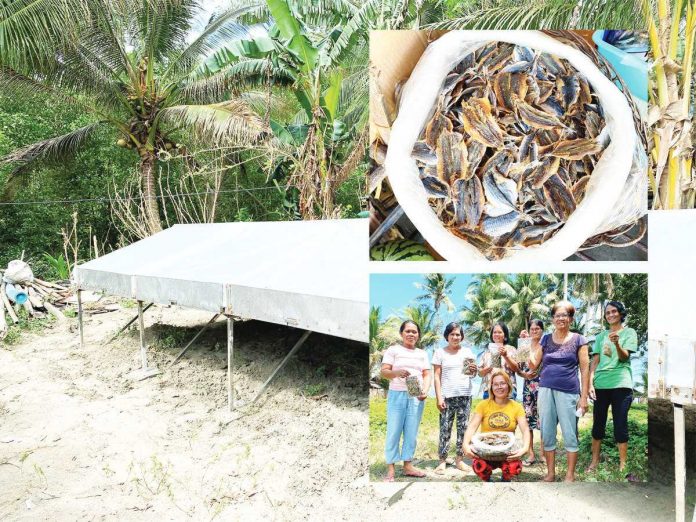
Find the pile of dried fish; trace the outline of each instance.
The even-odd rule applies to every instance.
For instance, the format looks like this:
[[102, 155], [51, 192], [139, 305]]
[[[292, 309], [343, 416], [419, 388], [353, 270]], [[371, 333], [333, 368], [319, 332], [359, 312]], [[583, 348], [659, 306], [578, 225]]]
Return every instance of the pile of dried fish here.
[[410, 396], [415, 397], [420, 397], [423, 393], [420, 380], [417, 375], [409, 375], [405, 380], [408, 392]]
[[509, 436], [498, 432], [490, 432], [481, 435], [478, 440], [481, 442], [490, 446], [500, 446], [509, 445], [510, 441]]
[[[560, 229], [583, 198], [588, 181], [599, 156], [608, 143], [604, 127], [603, 111], [588, 81], [565, 60], [519, 46], [499, 42], [489, 44], [466, 56], [446, 77], [432, 118], [425, 127], [412, 152], [431, 205], [439, 218], [452, 233], [470, 242], [490, 259], [503, 258], [507, 249], [542, 244]], [[372, 154], [379, 166], [385, 150], [378, 147]]]

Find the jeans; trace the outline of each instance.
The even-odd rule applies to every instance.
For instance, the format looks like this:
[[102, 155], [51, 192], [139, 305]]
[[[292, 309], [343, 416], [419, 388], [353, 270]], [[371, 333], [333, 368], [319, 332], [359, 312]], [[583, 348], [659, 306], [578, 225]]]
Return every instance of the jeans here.
[[628, 442], [628, 412], [632, 403], [633, 394], [631, 388], [616, 388], [612, 389], [595, 389], [596, 395], [593, 412], [593, 418], [592, 437], [597, 440], [604, 439], [609, 405], [611, 405], [614, 428], [614, 438], [616, 443], [624, 443]]
[[566, 451], [571, 452], [578, 452], [578, 444], [577, 419], [575, 413], [580, 394], [568, 393], [540, 386], [538, 394], [538, 408], [541, 421], [541, 433], [545, 451], [552, 451], [556, 449], [557, 424], [560, 424], [562, 434]]
[[417, 434], [423, 413], [425, 401], [421, 401], [414, 397], [409, 396], [408, 391], [397, 391], [389, 390], [387, 398], [387, 431], [385, 447], [385, 456], [387, 464], [393, 464], [399, 461], [412, 461], [415, 452], [417, 440]]

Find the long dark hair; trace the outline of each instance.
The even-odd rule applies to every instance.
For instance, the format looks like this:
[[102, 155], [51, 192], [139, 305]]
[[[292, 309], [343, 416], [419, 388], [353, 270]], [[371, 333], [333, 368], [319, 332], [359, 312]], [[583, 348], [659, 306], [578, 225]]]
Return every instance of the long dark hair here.
[[509, 341], [509, 330], [507, 326], [504, 322], [498, 322], [492, 326], [490, 333], [490, 341], [494, 343], [493, 336], [493, 332], [496, 326], [500, 327], [502, 330], [504, 334], [504, 344], [507, 344]]

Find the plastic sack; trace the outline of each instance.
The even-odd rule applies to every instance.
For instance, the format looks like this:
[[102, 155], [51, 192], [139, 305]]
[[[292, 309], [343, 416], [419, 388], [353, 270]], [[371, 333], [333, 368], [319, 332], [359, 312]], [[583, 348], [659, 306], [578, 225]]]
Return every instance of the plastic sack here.
[[8, 283], [15, 284], [24, 284], [32, 282], [34, 278], [33, 273], [30, 267], [26, 262], [19, 260], [13, 260], [8, 263], [8, 266], [3, 276], [3, 280]]
[[[517, 442], [513, 432], [495, 431], [492, 432], [482, 432], [474, 434], [472, 438], [471, 444], [475, 452], [482, 458], [488, 460], [494, 460], [498, 459], [503, 460], [510, 454], [515, 447]], [[491, 439], [502, 439], [501, 443], [493, 445], [487, 441]]]
[[413, 146], [434, 112], [438, 96], [446, 76], [465, 56], [492, 41], [500, 41], [520, 45], [565, 59], [590, 83], [604, 111], [607, 132], [611, 142], [601, 155], [587, 185], [585, 197], [560, 230], [542, 245], [510, 249], [505, 256], [509, 260], [562, 260], [573, 254], [588, 238], [632, 222], [647, 212], [647, 157], [635, 130], [632, 111], [624, 95], [584, 53], [537, 31], [453, 31], [444, 35], [427, 47], [403, 89], [398, 116], [392, 127], [385, 167], [394, 195], [411, 221], [429, 244], [447, 261], [474, 261], [487, 259], [477, 248], [448, 231], [431, 208], [415, 162], [411, 157]]

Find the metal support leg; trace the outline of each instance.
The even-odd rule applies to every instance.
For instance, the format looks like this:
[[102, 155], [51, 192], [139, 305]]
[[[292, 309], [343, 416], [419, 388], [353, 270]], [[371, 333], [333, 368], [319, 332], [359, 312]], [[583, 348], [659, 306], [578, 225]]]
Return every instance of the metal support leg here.
[[[124, 331], [139, 318], [139, 315], [136, 315], [124, 326], [117, 332], [107, 341], [106, 341], [105, 345], [110, 343], [114, 340]], [[154, 303], [149, 303], [142, 311], [142, 313], [146, 312]]]
[[80, 340], [80, 348], [84, 349], [85, 346], [84, 341], [84, 335], [83, 314], [83, 310], [81, 296], [81, 289], [78, 288], [76, 295], [77, 299], [78, 315], [78, 325]]
[[251, 404], [257, 401], [280, 371], [287, 363], [291, 357], [295, 354], [304, 343], [309, 336], [312, 332], [308, 330], [304, 332], [304, 333], [287, 355], [266, 381], [261, 388], [254, 398], [248, 403]]
[[190, 347], [198, 338], [201, 334], [205, 332], [215, 321], [221, 314], [217, 313], [208, 322], [191, 340], [180, 352], [174, 360], [170, 365], [175, 365]]
[[680, 404], [674, 404], [674, 430], [675, 452], [675, 489], [676, 511], [676, 522], [686, 522], [686, 502], [685, 498], [686, 490], [686, 470], [685, 447], [685, 427], [683, 406]]
[[143, 302], [139, 300], [138, 302], [138, 322], [140, 339], [141, 369], [131, 373], [129, 378], [136, 380], [142, 380], [156, 375], [161, 372], [155, 368], [149, 368], [147, 360], [147, 348], [145, 342], [145, 332], [143, 314]]
[[234, 321], [231, 316], [227, 316], [227, 369], [228, 391], [228, 405], [230, 413], [234, 410], [233, 377], [233, 331]]

